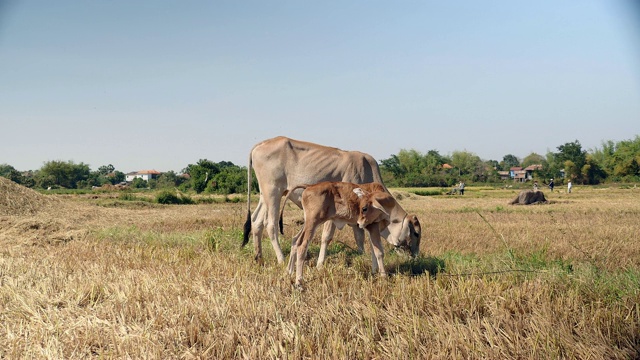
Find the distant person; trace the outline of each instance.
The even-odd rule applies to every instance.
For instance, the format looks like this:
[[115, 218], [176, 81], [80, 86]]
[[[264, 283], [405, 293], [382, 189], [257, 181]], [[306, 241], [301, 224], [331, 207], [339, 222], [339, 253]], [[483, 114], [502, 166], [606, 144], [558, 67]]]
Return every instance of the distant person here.
[[571, 193], [572, 188], [572, 184], [571, 180], [569, 180], [567, 185], [567, 189], [568, 193]]
[[554, 179], [550, 179], [550, 181], [548, 185], [550, 189], [551, 192], [553, 192], [554, 184]]
[[537, 181], [534, 181], [533, 188], [534, 191], [538, 191], [539, 190], [539, 186]]
[[460, 195], [464, 195], [464, 193], [465, 183], [462, 181], [460, 181], [459, 187]]

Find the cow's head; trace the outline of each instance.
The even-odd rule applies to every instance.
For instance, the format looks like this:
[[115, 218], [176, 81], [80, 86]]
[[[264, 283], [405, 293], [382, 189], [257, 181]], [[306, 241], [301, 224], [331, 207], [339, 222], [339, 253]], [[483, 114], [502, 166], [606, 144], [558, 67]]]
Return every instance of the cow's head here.
[[409, 241], [402, 247], [406, 250], [410, 251], [412, 257], [416, 257], [419, 253], [419, 249], [421, 238], [422, 228], [421, 230], [421, 225], [416, 215], [408, 215], [409, 227]]
[[418, 255], [421, 236], [421, 227], [416, 215], [408, 215], [404, 209], [399, 205], [392, 195], [386, 192], [378, 191], [368, 193], [358, 187], [354, 192], [358, 195], [360, 203], [360, 212], [357, 222], [360, 228], [365, 228], [370, 225], [377, 222], [380, 227], [381, 234], [388, 242], [397, 247], [405, 249], [411, 252], [412, 256]]

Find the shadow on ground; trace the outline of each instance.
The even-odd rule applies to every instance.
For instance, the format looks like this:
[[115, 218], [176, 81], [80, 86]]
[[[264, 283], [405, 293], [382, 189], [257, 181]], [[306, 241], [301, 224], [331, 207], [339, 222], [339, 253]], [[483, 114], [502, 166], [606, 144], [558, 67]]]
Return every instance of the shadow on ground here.
[[[392, 250], [384, 255], [385, 268], [389, 275], [397, 275], [416, 276], [428, 274], [433, 277], [439, 273], [445, 271], [445, 260], [436, 257], [426, 256], [420, 256], [413, 258], [403, 251]], [[368, 252], [368, 248], [364, 255], [356, 249], [341, 242], [337, 242], [330, 245], [327, 250], [327, 256], [326, 261], [329, 263], [335, 262], [340, 263], [347, 267], [354, 267], [360, 270], [364, 274], [371, 275], [371, 256]], [[319, 253], [319, 245], [313, 244], [309, 246], [306, 259], [314, 265]], [[290, 249], [283, 249], [288, 259]]]
[[397, 259], [393, 262], [388, 264], [386, 267], [389, 274], [396, 275], [418, 276], [421, 275], [428, 274], [433, 277], [439, 273], [445, 271], [445, 261], [436, 257], [426, 256], [428, 257], [421, 256], [417, 256], [419, 257], [406, 259]]

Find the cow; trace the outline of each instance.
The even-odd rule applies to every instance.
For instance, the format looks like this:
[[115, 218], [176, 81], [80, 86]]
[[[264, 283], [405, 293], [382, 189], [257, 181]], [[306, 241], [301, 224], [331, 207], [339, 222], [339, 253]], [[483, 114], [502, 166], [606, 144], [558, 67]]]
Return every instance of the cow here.
[[[334, 231], [337, 226], [341, 230], [346, 224], [351, 226], [355, 235], [357, 246], [360, 253], [364, 253], [364, 237], [365, 239], [364, 229], [359, 228], [355, 221], [345, 223], [337, 220], [331, 228], [330, 233], [323, 233], [321, 240], [319, 255], [317, 261], [316, 268], [322, 268], [326, 256], [326, 252], [328, 245], [332, 240]], [[413, 257], [418, 255], [421, 238], [421, 226], [417, 216], [412, 214], [408, 218], [410, 222], [409, 225], [411, 229], [410, 233], [411, 239], [400, 247], [404, 250], [408, 250]], [[358, 184], [358, 187], [365, 191], [370, 193], [376, 191], [389, 192], [381, 183], [366, 183], [364, 184]], [[284, 235], [283, 228], [283, 215], [286, 203], [289, 198], [287, 194], [283, 203], [280, 213], [280, 233]], [[380, 233], [385, 239], [389, 236], [389, 232], [386, 226], [380, 227]], [[293, 190], [300, 188], [305, 189], [311, 185], [300, 185], [293, 188]], [[294, 244], [296, 238], [294, 236]]]
[[384, 254], [381, 239], [381, 229], [386, 232], [386, 238], [388, 242], [397, 247], [409, 248], [414, 256], [418, 254], [421, 235], [420, 225], [415, 216], [409, 216], [382, 184], [357, 184], [345, 182], [322, 182], [314, 185], [301, 185], [294, 187], [285, 199], [285, 203], [294, 190], [302, 188], [301, 202], [304, 213], [304, 224], [302, 229], [293, 239], [288, 268], [288, 272], [292, 274], [295, 266], [296, 274], [296, 286], [301, 288], [302, 282], [303, 263], [306, 255], [309, 242], [313, 237], [316, 229], [320, 224], [329, 222], [341, 229], [345, 224], [357, 225], [359, 229], [368, 229], [372, 250], [372, 273], [379, 272], [382, 277], [386, 276], [383, 261]]
[[[347, 151], [280, 136], [257, 143], [250, 152], [248, 168], [247, 217], [244, 226], [243, 247], [248, 243], [250, 232], [253, 236], [255, 260], [262, 261], [262, 236], [265, 226], [279, 263], [284, 263], [284, 257], [278, 242], [278, 217], [282, 196], [290, 192], [290, 199], [300, 208], [302, 189], [291, 191], [292, 187], [301, 184], [313, 184], [325, 181], [342, 181], [356, 183], [383, 182], [376, 160], [368, 154], [356, 151]], [[251, 199], [252, 167], [255, 173], [260, 190], [259, 202], [252, 216], [251, 211]], [[326, 222], [323, 229], [323, 238], [330, 238], [336, 229], [332, 222]], [[353, 230], [357, 244], [364, 244], [364, 233]], [[359, 246], [359, 250], [365, 250]]]

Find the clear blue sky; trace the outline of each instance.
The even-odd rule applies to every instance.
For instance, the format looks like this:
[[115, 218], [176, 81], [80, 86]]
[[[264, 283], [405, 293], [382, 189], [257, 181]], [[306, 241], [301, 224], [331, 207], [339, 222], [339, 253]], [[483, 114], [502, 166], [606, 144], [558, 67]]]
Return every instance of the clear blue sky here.
[[256, 142], [279, 135], [367, 153], [382, 161], [403, 149], [436, 150], [446, 156], [457, 150], [471, 152], [486, 160], [500, 160], [509, 153], [521, 158], [533, 152], [543, 155], [570, 141], [579, 140], [585, 150], [600, 147], [603, 140], [622, 141], [640, 134], [640, 29], [638, 9], [623, 0], [457, 1], [74, 1], [0, 1], [0, 161], [22, 170], [37, 169], [49, 160], [84, 162], [94, 170], [109, 163], [122, 172], [150, 169], [178, 171], [202, 158], [246, 166], [249, 151]]

